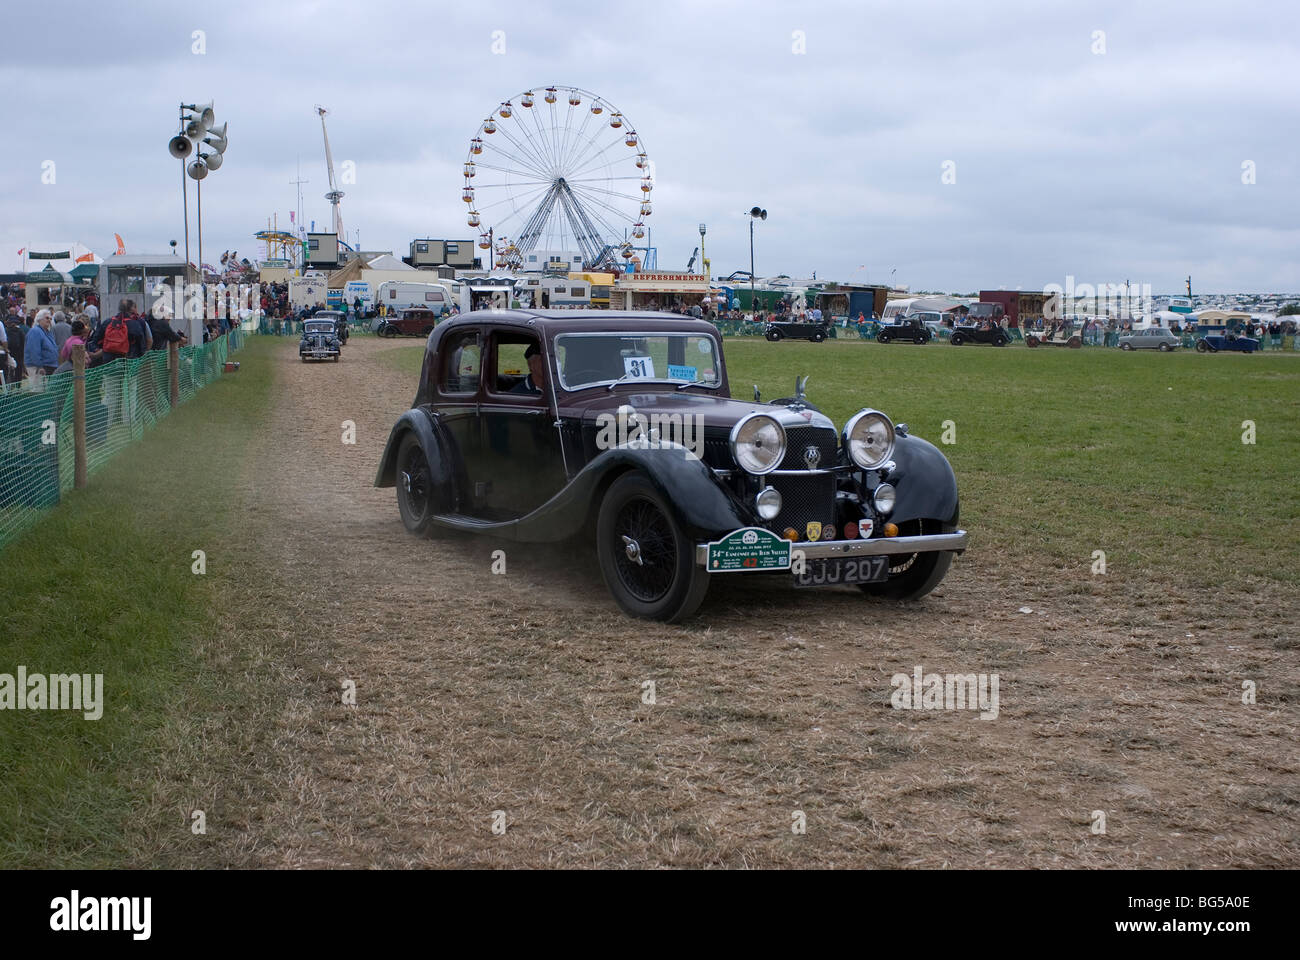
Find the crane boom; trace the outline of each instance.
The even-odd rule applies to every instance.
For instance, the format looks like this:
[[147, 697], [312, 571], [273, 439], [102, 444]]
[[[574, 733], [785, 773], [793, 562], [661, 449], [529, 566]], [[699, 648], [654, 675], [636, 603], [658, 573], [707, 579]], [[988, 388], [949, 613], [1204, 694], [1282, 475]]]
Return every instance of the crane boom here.
[[327, 109], [318, 105], [316, 109], [321, 121], [330, 190], [324, 197], [331, 202], [332, 212], [332, 225], [334, 233], [339, 237], [343, 238], [343, 225], [341, 217], [340, 202], [344, 194], [337, 189], [332, 155], [325, 122]]

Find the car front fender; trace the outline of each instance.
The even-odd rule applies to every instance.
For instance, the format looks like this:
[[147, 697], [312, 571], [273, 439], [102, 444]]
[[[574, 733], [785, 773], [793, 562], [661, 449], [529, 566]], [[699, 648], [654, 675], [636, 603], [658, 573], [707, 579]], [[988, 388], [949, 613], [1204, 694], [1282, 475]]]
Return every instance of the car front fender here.
[[955, 474], [947, 458], [932, 444], [918, 437], [899, 435], [896, 439], [893, 457], [896, 467], [889, 477], [896, 490], [895, 506], [888, 519], [896, 523], [917, 519], [934, 519], [956, 526], [959, 518], [959, 501]]
[[401, 443], [406, 434], [414, 434], [419, 441], [428, 463], [434, 489], [441, 492], [440, 502], [434, 504], [434, 512], [444, 512], [453, 508], [455, 465], [448, 455], [451, 445], [443, 439], [444, 429], [425, 409], [418, 407], [409, 410], [400, 417], [392, 429], [380, 462], [374, 483], [375, 487], [392, 487], [396, 485], [397, 455]]
[[719, 481], [707, 465], [679, 449], [653, 449], [623, 447], [605, 451], [591, 461], [553, 498], [525, 517], [499, 526], [493, 533], [519, 540], [536, 542], [562, 539], [577, 533], [589, 520], [593, 506], [597, 506], [604, 491], [619, 475], [634, 469], [643, 471], [688, 535], [697, 539], [709, 539], [756, 522], [756, 518]]

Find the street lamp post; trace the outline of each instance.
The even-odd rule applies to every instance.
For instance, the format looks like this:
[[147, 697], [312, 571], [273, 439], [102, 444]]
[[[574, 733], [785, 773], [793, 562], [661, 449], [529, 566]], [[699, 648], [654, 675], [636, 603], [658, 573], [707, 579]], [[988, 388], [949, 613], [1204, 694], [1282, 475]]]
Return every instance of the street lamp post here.
[[709, 270], [708, 272], [707, 261], [705, 250], [705, 244], [706, 224], [702, 222], [699, 225], [699, 232], [701, 239], [700, 251], [701, 259], [701, 267], [702, 271], [707, 281]]
[[751, 296], [751, 312], [754, 318], [757, 319], [757, 313], [755, 295], [754, 225], [755, 220], [767, 220], [767, 211], [755, 205], [748, 212], [750, 219], [751, 268], [750, 274]]

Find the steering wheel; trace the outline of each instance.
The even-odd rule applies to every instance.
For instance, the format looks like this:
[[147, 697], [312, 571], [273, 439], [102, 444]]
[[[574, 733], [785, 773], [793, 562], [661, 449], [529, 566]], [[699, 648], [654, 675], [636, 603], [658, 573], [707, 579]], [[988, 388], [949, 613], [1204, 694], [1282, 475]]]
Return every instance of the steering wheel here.
[[571, 372], [566, 371], [564, 377], [566, 382], [574, 384], [583, 384], [614, 379], [601, 370], [593, 368], [586, 368]]

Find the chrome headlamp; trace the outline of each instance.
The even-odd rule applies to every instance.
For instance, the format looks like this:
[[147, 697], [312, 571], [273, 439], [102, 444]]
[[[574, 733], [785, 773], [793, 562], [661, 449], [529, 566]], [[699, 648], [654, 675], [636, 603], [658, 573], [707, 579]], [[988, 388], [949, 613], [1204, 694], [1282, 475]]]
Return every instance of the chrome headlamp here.
[[851, 460], [859, 467], [865, 470], [878, 469], [889, 461], [894, 451], [895, 435], [893, 424], [885, 414], [871, 409], [864, 409], [852, 417], [845, 426], [842, 436], [843, 445]]
[[784, 429], [776, 419], [764, 413], [752, 413], [735, 424], [730, 435], [730, 446], [732, 455], [738, 465], [748, 473], [758, 475], [766, 474], [777, 468], [784, 457], [786, 445], [786, 437]]

